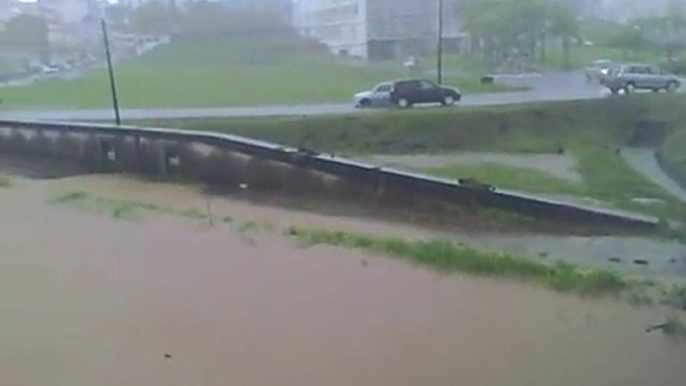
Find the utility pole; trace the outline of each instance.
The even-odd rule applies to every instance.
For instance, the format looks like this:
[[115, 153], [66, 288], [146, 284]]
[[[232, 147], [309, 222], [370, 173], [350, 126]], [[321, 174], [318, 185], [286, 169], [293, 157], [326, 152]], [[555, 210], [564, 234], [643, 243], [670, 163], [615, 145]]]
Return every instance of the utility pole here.
[[106, 57], [108, 69], [109, 79], [111, 90], [113, 107], [114, 111], [116, 124], [119, 125], [121, 124], [121, 119], [118, 100], [115, 80], [113, 67], [111, 57], [107, 28], [104, 18], [101, 18], [101, 26], [105, 48]]
[[444, 0], [438, 0], [438, 28], [437, 65], [437, 81], [439, 85], [442, 83], [443, 73], [443, 21], [443, 12]]

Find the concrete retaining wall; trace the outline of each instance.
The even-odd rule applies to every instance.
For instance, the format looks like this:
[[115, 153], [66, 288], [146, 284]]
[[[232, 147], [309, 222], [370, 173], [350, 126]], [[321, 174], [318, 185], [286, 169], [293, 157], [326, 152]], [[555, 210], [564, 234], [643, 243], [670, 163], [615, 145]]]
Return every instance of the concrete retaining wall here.
[[91, 171], [106, 173], [122, 172], [140, 174], [162, 179], [185, 179], [232, 188], [246, 188], [307, 194], [337, 195], [374, 202], [385, 202], [401, 207], [430, 208], [462, 208], [466, 210], [483, 207], [494, 208], [530, 217], [586, 227], [612, 227], [630, 231], [648, 231], [656, 229], [658, 219], [611, 212], [509, 192], [491, 189], [487, 187], [419, 175], [357, 162], [339, 157], [236, 136], [207, 132], [86, 124], [0, 121], [0, 152], [18, 152], [65, 159], [87, 165]]

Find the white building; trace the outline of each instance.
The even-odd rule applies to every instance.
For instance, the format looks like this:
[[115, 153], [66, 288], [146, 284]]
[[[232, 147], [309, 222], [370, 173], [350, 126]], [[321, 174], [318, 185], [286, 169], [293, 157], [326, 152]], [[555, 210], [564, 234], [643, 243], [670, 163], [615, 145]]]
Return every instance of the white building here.
[[[407, 55], [423, 54], [436, 48], [438, 34], [439, 0], [294, 0], [293, 9], [293, 24], [303, 35], [315, 38], [328, 46], [333, 53], [344, 56], [351, 56], [366, 59], [392, 59]], [[450, 42], [461, 38], [454, 8], [455, 0], [445, 0], [443, 15], [444, 25], [444, 36], [450, 48]]]

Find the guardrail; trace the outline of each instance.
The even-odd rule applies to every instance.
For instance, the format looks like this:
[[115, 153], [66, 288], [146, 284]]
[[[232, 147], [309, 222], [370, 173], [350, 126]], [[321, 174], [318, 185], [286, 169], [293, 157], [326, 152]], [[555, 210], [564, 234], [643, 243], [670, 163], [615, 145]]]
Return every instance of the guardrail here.
[[[120, 167], [126, 171], [141, 171], [147, 162], [150, 174], [150, 159], [154, 164], [151, 173], [164, 175], [174, 168], [186, 169], [188, 178], [204, 179], [199, 170], [212, 169], [215, 176], [223, 173], [222, 168], [231, 169], [226, 158], [221, 158], [210, 167], [207, 160], [198, 161], [202, 156], [187, 147], [195, 144], [208, 146], [214, 150], [214, 154], [239, 154], [272, 167], [271, 172], [263, 173], [264, 168], [253, 171], [256, 178], [289, 179], [290, 171], [312, 172], [344, 182], [350, 191], [366, 193], [370, 197], [383, 197], [404, 201], [419, 197], [426, 202], [439, 202], [465, 206], [491, 207], [533, 218], [580, 225], [601, 225], [635, 231], [652, 231], [660, 224], [657, 218], [626, 213], [542, 198], [530, 195], [498, 189], [471, 181], [457, 181], [432, 177], [355, 161], [332, 154], [324, 154], [306, 149], [290, 147], [228, 134], [185, 130], [89, 124], [17, 121], [0, 121], [0, 130], [5, 130], [5, 135], [0, 135], [0, 145], [5, 144], [4, 149], [48, 153], [56, 153], [98, 165], [109, 164], [109, 171], [114, 171], [128, 159], [128, 167]], [[65, 137], [83, 135], [78, 146], [65, 147]], [[59, 138], [54, 140], [47, 140], [48, 133]], [[233, 182], [247, 178], [234, 176]], [[300, 184], [295, 178], [291, 184]]]

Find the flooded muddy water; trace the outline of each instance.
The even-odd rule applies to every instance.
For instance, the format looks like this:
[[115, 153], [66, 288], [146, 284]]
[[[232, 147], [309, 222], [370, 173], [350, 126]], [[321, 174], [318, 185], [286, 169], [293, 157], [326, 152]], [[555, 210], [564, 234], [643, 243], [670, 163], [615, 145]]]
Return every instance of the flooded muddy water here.
[[356, 226], [359, 232], [394, 229], [391, 225], [253, 206], [246, 203], [213, 201], [217, 211], [228, 211], [237, 218], [270, 221], [277, 229], [257, 231], [250, 240], [230, 225], [210, 228], [192, 220], [162, 215], [127, 222], [65, 205], [46, 204], [47, 199], [62, 191], [78, 189], [122, 198], [155, 199], [158, 204], [199, 205], [206, 201], [190, 187], [152, 184], [122, 178], [80, 177], [54, 181], [17, 181], [11, 188], [0, 190], [0, 303], [3, 313], [0, 331], [0, 384], [9, 386], [98, 385], [160, 386], [180, 385], [313, 386], [445, 385], [512, 386], [671, 386], [683, 384], [686, 374], [686, 346], [673, 344], [659, 333], [645, 334], [645, 327], [663, 321], [663, 310], [648, 308], [636, 309], [618, 302], [584, 300], [517, 283], [437, 274], [399, 261], [326, 247], [300, 249], [279, 234], [278, 225], [290, 223], [308, 226]]

